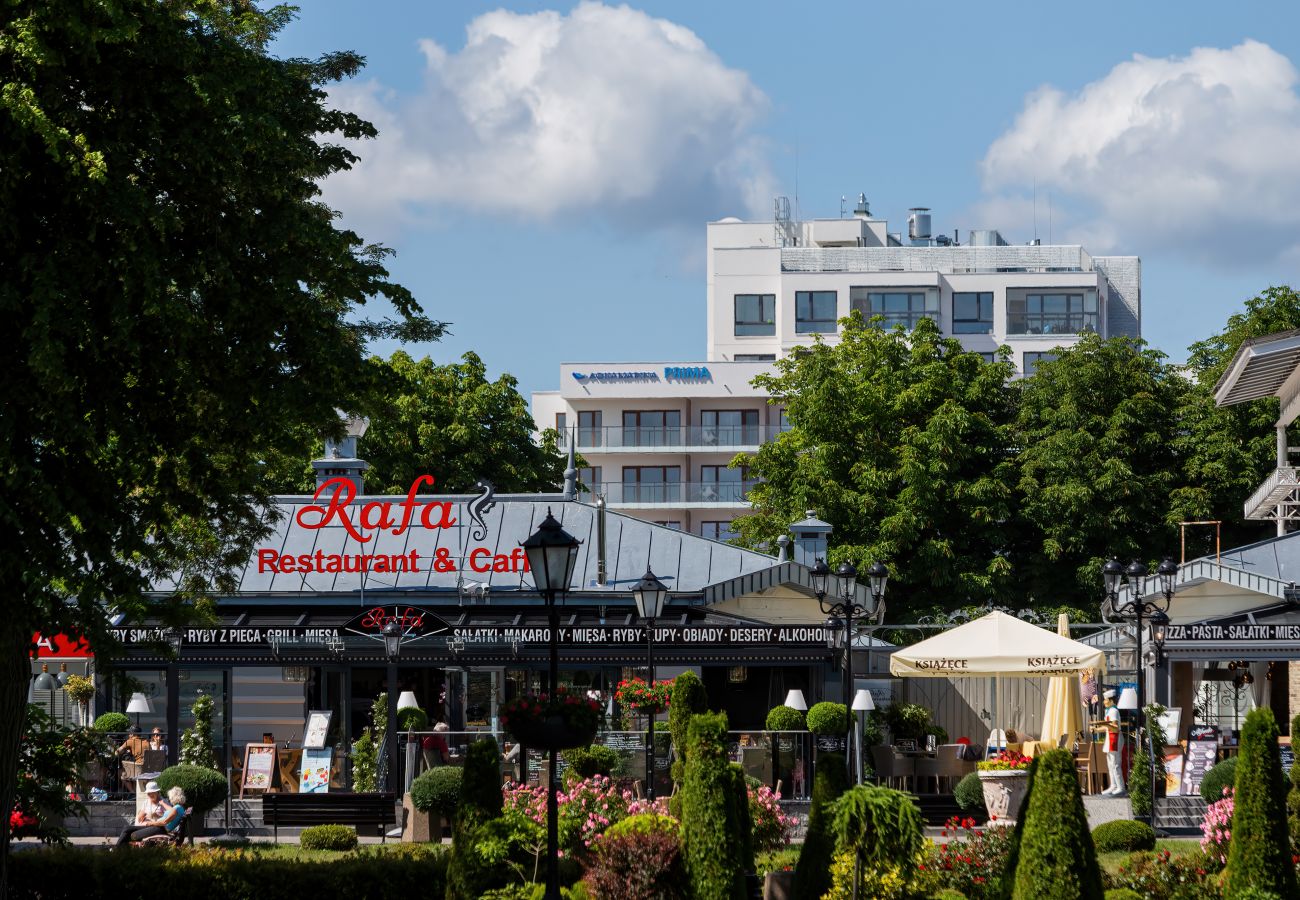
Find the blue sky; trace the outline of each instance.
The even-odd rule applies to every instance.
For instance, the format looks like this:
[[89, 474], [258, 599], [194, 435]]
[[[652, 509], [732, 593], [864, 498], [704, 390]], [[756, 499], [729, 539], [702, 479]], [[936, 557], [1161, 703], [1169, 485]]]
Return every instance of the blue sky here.
[[837, 217], [842, 197], [866, 193], [874, 213], [902, 231], [908, 206], [931, 206], [936, 230], [999, 228], [1011, 241], [1025, 241], [1037, 235], [1056, 242], [1081, 241], [1091, 252], [1142, 256], [1144, 337], [1176, 360], [1265, 286], [1296, 281], [1300, 256], [1300, 100], [1296, 95], [1300, 8], [1292, 4], [1000, 4], [652, 2], [634, 6], [311, 0], [273, 49], [292, 57], [350, 48], [369, 59], [363, 74], [335, 91], [335, 101], [364, 113], [381, 127], [380, 139], [360, 146], [363, 166], [327, 185], [327, 197], [363, 235], [394, 247], [393, 274], [416, 293], [429, 315], [452, 322], [452, 337], [412, 351], [447, 361], [472, 348], [494, 372], [512, 372], [525, 392], [556, 387], [561, 361], [691, 360], [704, 358], [704, 222], [728, 215], [769, 215], [772, 194], [796, 195], [804, 217]]

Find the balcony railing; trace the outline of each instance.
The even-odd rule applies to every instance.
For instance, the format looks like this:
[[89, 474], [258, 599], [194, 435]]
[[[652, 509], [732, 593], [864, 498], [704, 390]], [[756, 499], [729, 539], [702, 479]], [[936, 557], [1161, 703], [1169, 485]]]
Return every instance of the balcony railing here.
[[607, 482], [589, 486], [580, 496], [587, 501], [591, 501], [596, 493], [604, 494], [607, 504], [635, 507], [652, 506], [712, 505], [723, 506], [742, 506], [747, 504], [748, 493], [758, 481], [708, 482], [642, 483]]
[[592, 451], [634, 449], [640, 451], [669, 450], [683, 452], [693, 451], [757, 449], [760, 445], [774, 439], [790, 427], [777, 425], [721, 425], [717, 426], [629, 427], [612, 426], [580, 428], [575, 429], [577, 451]]

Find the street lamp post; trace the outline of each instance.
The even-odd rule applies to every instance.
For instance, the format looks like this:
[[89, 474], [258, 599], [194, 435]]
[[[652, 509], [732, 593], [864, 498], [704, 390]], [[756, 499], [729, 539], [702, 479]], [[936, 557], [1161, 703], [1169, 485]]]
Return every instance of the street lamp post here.
[[[548, 690], [553, 699], [558, 694], [558, 643], [559, 613], [556, 603], [557, 597], [566, 592], [571, 582], [580, 542], [564, 530], [548, 508], [547, 515], [538, 528], [522, 545], [536, 587], [547, 603], [549, 630], [549, 671]], [[547, 829], [548, 855], [545, 900], [560, 900], [558, 868], [558, 752], [552, 747], [549, 752], [549, 765], [547, 799]]]
[[[858, 572], [851, 562], [843, 562], [833, 574], [823, 559], [817, 559], [810, 571], [813, 589], [822, 612], [842, 621], [844, 632], [844, 675], [843, 702], [848, 708], [853, 689], [852, 660], [855, 617], [875, 612], [883, 598], [888, 576], [886, 567], [878, 561], [872, 563], [867, 571], [873, 600], [870, 608], [856, 602]], [[852, 746], [845, 755], [847, 773], [851, 779], [854, 775]]]
[[387, 663], [387, 680], [388, 684], [387, 699], [388, 734], [387, 743], [387, 773], [386, 784], [389, 790], [396, 793], [398, 775], [397, 716], [398, 703], [397, 680], [397, 663], [401, 649], [402, 627], [395, 618], [390, 618], [382, 628], [382, 633]]
[[[648, 684], [653, 692], [655, 680], [655, 673], [653, 657], [653, 633], [657, 619], [662, 613], [668, 594], [667, 588], [653, 573], [648, 565], [646, 573], [638, 583], [632, 588], [639, 616], [646, 621], [647, 664], [648, 668]], [[655, 799], [654, 773], [654, 748], [655, 716], [656, 710], [652, 709], [649, 714], [646, 754], [646, 774], [647, 798], [652, 804]]]
[[[1157, 568], [1160, 592], [1157, 600], [1147, 600], [1146, 583], [1149, 573], [1148, 566], [1135, 559], [1125, 568], [1114, 557], [1103, 565], [1102, 572], [1106, 594], [1114, 616], [1134, 622], [1136, 635], [1137, 725], [1140, 732], [1144, 733], [1148, 746], [1151, 817], [1153, 829], [1156, 823], [1156, 764], [1154, 736], [1145, 719], [1145, 680], [1142, 669], [1143, 620], [1145, 616], [1150, 629], [1150, 639], [1156, 651], [1153, 667], [1159, 666], [1169, 620], [1167, 612], [1171, 604], [1178, 573], [1178, 565], [1169, 557], [1165, 557]], [[1130, 590], [1130, 598], [1122, 605], [1119, 600], [1119, 590], [1122, 583], [1126, 583]]]

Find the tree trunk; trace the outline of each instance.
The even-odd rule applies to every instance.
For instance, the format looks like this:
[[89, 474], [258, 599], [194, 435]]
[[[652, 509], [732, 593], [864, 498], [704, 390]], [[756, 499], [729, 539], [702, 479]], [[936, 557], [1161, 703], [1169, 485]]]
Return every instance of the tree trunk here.
[[26, 718], [27, 693], [31, 679], [30, 655], [32, 646], [32, 636], [30, 632], [17, 633], [12, 621], [8, 627], [0, 628], [0, 816], [0, 898], [7, 897], [10, 831], [8, 824], [13, 805], [18, 774], [18, 761], [21, 735]]

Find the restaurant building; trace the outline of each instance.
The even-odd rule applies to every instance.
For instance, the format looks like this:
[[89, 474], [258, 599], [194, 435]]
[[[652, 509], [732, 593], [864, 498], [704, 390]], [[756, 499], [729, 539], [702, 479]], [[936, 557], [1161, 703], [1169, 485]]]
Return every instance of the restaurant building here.
[[[175, 736], [192, 723], [191, 708], [200, 691], [217, 698], [214, 733], [221, 761], [238, 763], [241, 748], [252, 742], [300, 743], [308, 711], [330, 711], [329, 745], [342, 760], [369, 719], [372, 704], [382, 690], [412, 691], [431, 722], [445, 721], [453, 731], [497, 730], [499, 706], [508, 698], [542, 688], [549, 646], [546, 612], [520, 547], [549, 512], [582, 543], [569, 592], [560, 601], [560, 683], [593, 695], [617, 715], [610, 700], [616, 684], [646, 665], [646, 625], [637, 615], [631, 588], [649, 568], [671, 589], [666, 609], [653, 631], [657, 677], [669, 678], [689, 668], [702, 675], [713, 708], [727, 711], [733, 729], [761, 728], [767, 712], [795, 688], [810, 701], [839, 696], [839, 677], [805, 563], [824, 552], [826, 534], [800, 534], [793, 544], [793, 559], [782, 559], [643, 521], [577, 499], [572, 469], [563, 493], [534, 495], [442, 495], [418, 493], [433, 486], [433, 477], [421, 476], [405, 496], [370, 496], [361, 492], [366, 464], [356, 457], [356, 437], [350, 437], [316, 463], [319, 487], [314, 496], [278, 496], [271, 533], [254, 548], [233, 592], [215, 598], [216, 620], [171, 631], [151, 622], [113, 621], [126, 655], [101, 670], [97, 711], [124, 710], [130, 693], [145, 692], [152, 704], [139, 723]], [[381, 632], [390, 620], [403, 628], [398, 656], [389, 660]], [[169, 740], [169, 758], [175, 761], [177, 740]], [[154, 585], [162, 597], [172, 585]]]

